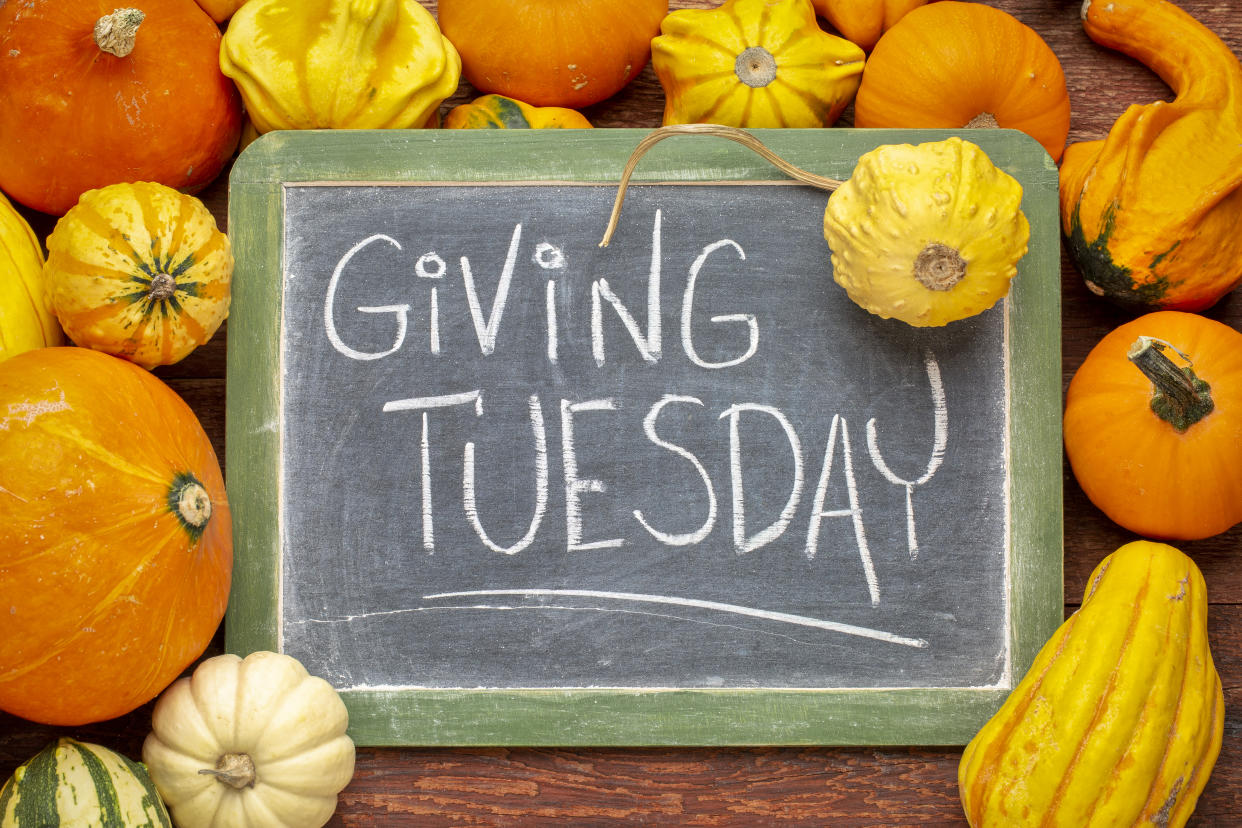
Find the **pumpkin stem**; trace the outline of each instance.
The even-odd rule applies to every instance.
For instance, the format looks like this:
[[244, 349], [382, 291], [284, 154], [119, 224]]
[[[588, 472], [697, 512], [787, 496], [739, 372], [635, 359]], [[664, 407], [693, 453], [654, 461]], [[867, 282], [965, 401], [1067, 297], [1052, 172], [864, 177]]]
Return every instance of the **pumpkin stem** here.
[[171, 275], [164, 273], [158, 273], [152, 278], [148, 295], [151, 300], [156, 301], [166, 300], [176, 294], [177, 286], [176, 280]]
[[215, 769], [199, 769], [198, 774], [213, 776], [220, 782], [238, 790], [248, 787], [253, 787], [256, 780], [256, 769], [252, 758], [246, 754], [227, 753], [220, 756]]
[[994, 115], [988, 112], [981, 112], [964, 125], [964, 128], [973, 129], [977, 128], [988, 129], [994, 129], [999, 128], [999, 124]]
[[169, 510], [176, 516], [193, 541], [200, 537], [212, 515], [212, 505], [211, 496], [202, 483], [189, 473], [178, 474], [169, 489], [167, 501]]
[[[1199, 421], [1214, 409], [1209, 384], [1197, 377], [1187, 355], [1168, 343], [1152, 337], [1140, 336], [1128, 351], [1127, 356], [1153, 384], [1153, 393], [1150, 405], [1153, 412], [1171, 425], [1179, 432], [1183, 432]], [[1165, 354], [1165, 350], [1172, 350], [1188, 363], [1184, 368], [1177, 365]]]
[[913, 274], [917, 281], [930, 290], [941, 291], [949, 291], [962, 280], [966, 273], [967, 263], [956, 249], [938, 242], [932, 242], [925, 246], [916, 257], [913, 267]]
[[711, 135], [728, 139], [749, 148], [792, 178], [814, 187], [830, 191], [837, 189], [844, 182], [805, 171], [790, 163], [774, 153], [750, 133], [740, 128], [710, 123], [665, 125], [652, 131], [640, 141], [632, 152], [623, 170], [609, 221], [599, 246], [608, 247], [616, 228], [629, 180], [640, 158], [655, 144], [669, 136], [682, 134]]
[[768, 50], [760, 46], [752, 46], [739, 53], [735, 61], [734, 71], [738, 78], [747, 86], [753, 88], [759, 88], [767, 86], [775, 80], [777, 73], [777, 66], [775, 58]]
[[94, 26], [94, 40], [101, 50], [122, 58], [128, 56], [134, 48], [138, 28], [145, 18], [145, 13], [137, 8], [122, 8], [100, 18]]

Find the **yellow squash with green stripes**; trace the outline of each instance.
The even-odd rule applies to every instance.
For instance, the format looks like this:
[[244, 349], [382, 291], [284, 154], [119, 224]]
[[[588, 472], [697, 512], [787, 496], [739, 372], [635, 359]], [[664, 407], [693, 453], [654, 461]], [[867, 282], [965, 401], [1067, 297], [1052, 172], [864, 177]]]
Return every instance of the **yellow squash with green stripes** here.
[[1193, 811], [1219, 753], [1223, 732], [1223, 690], [1210, 653], [1207, 634], [1208, 599], [1202, 574], [1192, 560], [1173, 546], [1142, 540], [1128, 543], [1103, 560], [1091, 576], [1082, 604], [1043, 647], [1028, 672], [1000, 709], [967, 746], [959, 766], [960, 795], [971, 828], [1035, 825], [1047, 828], [1099, 828], [1103, 826], [1183, 827]]
[[84, 193], [76, 204], [60, 219], [47, 240], [48, 257], [44, 272], [53, 310], [68, 337], [76, 344], [121, 357], [147, 368], [174, 363], [211, 338], [227, 316], [231, 298], [231, 278], [234, 262], [228, 237], [218, 229], [212, 213], [197, 199], [155, 182], [119, 183]]
[[146, 826], [150, 828], [172, 828], [170, 818], [144, 767], [113, 751], [99, 745], [79, 742], [68, 737], [58, 739], [18, 768], [0, 790], [0, 828], [49, 828], [53, 826]]
[[590, 121], [576, 110], [562, 107], [538, 107], [500, 94], [487, 94], [457, 106], [450, 110], [443, 120], [442, 127], [452, 129], [535, 129], [558, 128], [592, 128]]

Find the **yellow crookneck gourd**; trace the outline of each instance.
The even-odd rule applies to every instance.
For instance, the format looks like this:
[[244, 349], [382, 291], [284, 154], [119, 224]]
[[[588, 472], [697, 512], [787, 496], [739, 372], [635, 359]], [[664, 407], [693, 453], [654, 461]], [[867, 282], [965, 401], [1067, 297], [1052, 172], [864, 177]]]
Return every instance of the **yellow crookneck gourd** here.
[[829, 197], [823, 229], [831, 251], [833, 278], [858, 305], [881, 317], [898, 319], [915, 326], [939, 326], [980, 313], [1005, 296], [1029, 241], [1029, 224], [1021, 209], [1022, 187], [1015, 179], [993, 165], [985, 152], [973, 143], [954, 138], [921, 144], [884, 145], [863, 155], [850, 178]]
[[1106, 139], [1069, 145], [1062, 159], [1060, 186], [1061, 222], [1069, 249], [1090, 291], [1136, 309], [1204, 310], [1242, 281], [1242, 114], [1242, 66], [1226, 44], [1195, 19], [1166, 0], [1087, 0], [1082, 10], [1084, 30], [1097, 43], [1120, 51], [1147, 65], [1176, 92], [1174, 101], [1131, 106], [1117, 119]]
[[965, 813], [972, 828], [1036, 825], [1048, 828], [1101, 828], [1105, 826], [1156, 826], [1178, 828], [1186, 823], [1216, 761], [1222, 742], [1224, 705], [1221, 684], [1210, 653], [1207, 631], [1208, 598], [1202, 574], [1191, 559], [1171, 545], [1137, 540], [1123, 546], [1102, 561], [1089, 580], [1081, 608], [1065, 621], [1036, 656], [1033, 665], [999, 710], [966, 747], [959, 766], [959, 787]]
[[260, 134], [277, 129], [333, 128], [338, 129], [418, 128], [438, 126], [440, 104], [457, 89], [462, 66], [456, 49], [444, 38], [431, 14], [419, 4], [400, 0], [249, 0], [232, 16], [221, 45], [220, 60], [223, 73], [237, 82], [251, 120]]
[[712, 123], [741, 127], [817, 127], [831, 125], [853, 98], [860, 84], [865, 55], [859, 46], [820, 29], [810, 0], [728, 0], [714, 9], [682, 9], [668, 14], [661, 23], [661, 34], [652, 40], [652, 65], [666, 95], [663, 124]]

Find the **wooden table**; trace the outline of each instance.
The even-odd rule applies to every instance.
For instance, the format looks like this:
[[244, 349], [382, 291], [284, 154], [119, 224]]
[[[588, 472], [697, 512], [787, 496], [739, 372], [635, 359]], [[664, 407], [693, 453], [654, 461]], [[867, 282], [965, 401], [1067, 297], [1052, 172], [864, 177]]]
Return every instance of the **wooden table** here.
[[[904, 748], [604, 749], [443, 748], [359, 749], [356, 773], [330, 825], [609, 826], [613, 825], [744, 826], [790, 825], [847, 826], [964, 825], [956, 784], [960, 747], [917, 746]], [[1226, 697], [1225, 744], [1190, 825], [1229, 826], [1242, 821], [1242, 528], [1182, 547], [1201, 566], [1211, 594], [1210, 641]], [[1173, 96], [1143, 65], [1093, 44], [1080, 29], [1079, 0], [993, 0], [1042, 35], [1063, 62], [1073, 107], [1070, 141], [1101, 138], [1128, 104]], [[1066, 613], [1075, 610], [1090, 572], [1100, 559], [1133, 536], [1111, 523], [1086, 500], [1066, 465], [1064, 476]], [[0, 779], [58, 734], [98, 742], [137, 758], [151, 718], [149, 704], [118, 720], [82, 727], [53, 729], [0, 713]], [[156, 370], [192, 406], [224, 457], [225, 330], [181, 363]], [[1129, 316], [1088, 293], [1070, 260], [1063, 255], [1063, 380], [1067, 383], [1094, 343]], [[597, 127], [658, 127], [663, 106], [662, 90], [649, 66], [628, 89], [585, 112]], [[1242, 52], [1242, 12], [1232, 0], [1179, 0], [1179, 5], [1215, 30], [1236, 53]], [[1205, 314], [1242, 330], [1242, 296], [1235, 292]], [[227, 174], [200, 195], [224, 227], [227, 213]], [[55, 218], [26, 213], [42, 238], [51, 230]], [[672, 7], [710, 7], [715, 0], [673, 0]], [[464, 83], [448, 106], [474, 96]], [[852, 110], [847, 110], [837, 126], [851, 126]], [[206, 654], [221, 651], [219, 635]], [[436, 0], [419, 0], [434, 12]]]

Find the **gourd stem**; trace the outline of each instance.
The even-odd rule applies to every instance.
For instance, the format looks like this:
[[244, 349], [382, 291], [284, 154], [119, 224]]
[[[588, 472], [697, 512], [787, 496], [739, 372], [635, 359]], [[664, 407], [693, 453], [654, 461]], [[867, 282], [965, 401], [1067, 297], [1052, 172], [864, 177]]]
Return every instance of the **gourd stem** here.
[[199, 769], [198, 774], [213, 776], [220, 782], [238, 790], [248, 787], [253, 787], [256, 780], [256, 770], [254, 762], [249, 755], [242, 753], [230, 753], [219, 756], [215, 769]]
[[696, 123], [665, 126], [655, 129], [639, 142], [631, 154], [623, 170], [609, 221], [599, 246], [607, 248], [618, 223], [621, 209], [629, 180], [641, 157], [653, 146], [660, 141], [671, 136], [684, 134], [711, 135], [727, 139], [743, 145], [755, 152], [792, 178], [814, 187], [831, 191], [841, 186], [842, 181], [814, 174], [795, 166], [774, 153], [750, 133], [739, 128], [715, 124]]
[[137, 30], [145, 18], [145, 13], [137, 8], [122, 8], [100, 18], [94, 26], [93, 34], [95, 42], [101, 50], [120, 58], [128, 56], [134, 49]]
[[[1197, 377], [1187, 356], [1169, 343], [1152, 337], [1140, 336], [1128, 351], [1127, 357], [1153, 383], [1153, 393], [1150, 405], [1153, 412], [1180, 432], [1184, 432], [1214, 409], [1209, 384]], [[1172, 350], [1187, 361], [1186, 367], [1179, 367], [1165, 354], [1164, 350]]]

